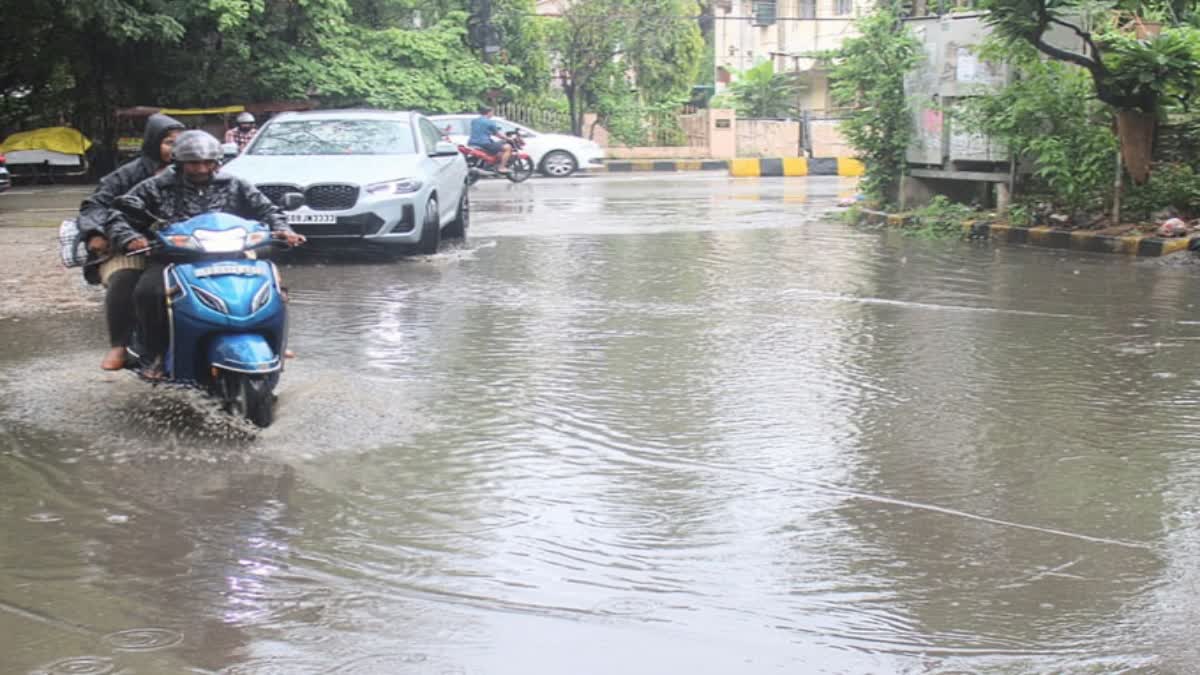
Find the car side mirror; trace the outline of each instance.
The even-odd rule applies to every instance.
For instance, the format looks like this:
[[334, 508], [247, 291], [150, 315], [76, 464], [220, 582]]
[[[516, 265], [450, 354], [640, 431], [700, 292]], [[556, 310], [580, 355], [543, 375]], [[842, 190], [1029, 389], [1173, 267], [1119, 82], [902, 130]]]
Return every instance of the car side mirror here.
[[289, 192], [283, 195], [281, 208], [285, 211], [293, 211], [298, 209], [304, 205], [304, 197], [301, 193], [295, 192]]
[[239, 153], [237, 143], [225, 143], [221, 145], [222, 155], [227, 159], [237, 156]]
[[437, 142], [431, 155], [431, 156], [438, 157], [453, 156], [459, 154], [458, 147], [455, 143], [444, 141]]

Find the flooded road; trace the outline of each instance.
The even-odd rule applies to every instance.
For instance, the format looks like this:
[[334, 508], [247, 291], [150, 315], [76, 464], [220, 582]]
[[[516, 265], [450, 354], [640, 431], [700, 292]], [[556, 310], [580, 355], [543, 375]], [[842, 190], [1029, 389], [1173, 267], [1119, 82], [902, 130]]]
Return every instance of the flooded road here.
[[834, 179], [752, 179], [660, 175], [482, 184], [475, 189], [473, 235], [467, 247], [393, 263], [292, 265], [292, 344], [300, 354], [283, 376], [276, 426], [255, 435], [186, 392], [163, 393], [96, 369], [104, 345], [98, 309], [0, 320], [0, 629], [0, 673], [87, 673], [345, 674], [1193, 672], [1200, 660], [1195, 597], [1200, 580], [1199, 316], [1193, 304], [1197, 269], [1183, 260], [1140, 261], [962, 242], [931, 242], [849, 228], [821, 214], [853, 186]]

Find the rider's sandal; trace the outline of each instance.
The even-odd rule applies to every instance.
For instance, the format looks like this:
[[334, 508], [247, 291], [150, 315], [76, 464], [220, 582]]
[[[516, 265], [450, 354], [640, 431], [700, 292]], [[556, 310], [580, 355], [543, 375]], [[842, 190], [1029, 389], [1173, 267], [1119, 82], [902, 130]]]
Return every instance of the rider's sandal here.
[[166, 380], [166, 375], [163, 366], [163, 362], [161, 358], [157, 358], [142, 370], [142, 377], [151, 381], [162, 381]]

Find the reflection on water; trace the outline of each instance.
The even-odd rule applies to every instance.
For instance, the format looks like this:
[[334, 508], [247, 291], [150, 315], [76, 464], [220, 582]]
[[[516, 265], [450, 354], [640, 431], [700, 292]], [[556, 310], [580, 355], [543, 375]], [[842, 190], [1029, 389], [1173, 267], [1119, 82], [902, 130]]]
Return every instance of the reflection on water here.
[[472, 244], [436, 256], [371, 264], [304, 264], [285, 271], [293, 293], [293, 344], [300, 353], [283, 378], [277, 426], [260, 433], [231, 421], [194, 393], [153, 391], [132, 378], [93, 372], [98, 336], [63, 316], [0, 325], [0, 338], [15, 347], [0, 356], [0, 648], [14, 673], [157, 673], [966, 672], [1186, 672], [1198, 660], [1192, 638], [1197, 554], [1197, 376], [1190, 371], [1200, 336], [1188, 299], [1192, 266], [953, 242], [933, 243], [848, 229], [820, 215], [847, 187], [838, 181], [746, 181], [683, 177], [677, 180], [548, 181], [480, 186]]

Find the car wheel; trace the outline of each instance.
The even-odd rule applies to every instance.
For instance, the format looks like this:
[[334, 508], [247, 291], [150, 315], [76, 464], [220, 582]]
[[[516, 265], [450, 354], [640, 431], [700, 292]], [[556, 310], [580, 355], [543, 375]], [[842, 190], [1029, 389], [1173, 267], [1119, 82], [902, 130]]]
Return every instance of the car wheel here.
[[445, 229], [442, 236], [448, 239], [456, 239], [465, 240], [470, 222], [470, 205], [469, 190], [464, 186], [456, 214], [455, 218]]
[[540, 169], [543, 174], [550, 177], [563, 178], [570, 176], [578, 169], [578, 164], [574, 156], [569, 152], [562, 150], [554, 150], [547, 154], [542, 160]]
[[436, 253], [440, 245], [441, 231], [438, 203], [436, 197], [431, 196], [426, 204], [420, 237], [417, 246], [417, 250], [420, 254], [431, 255]]

